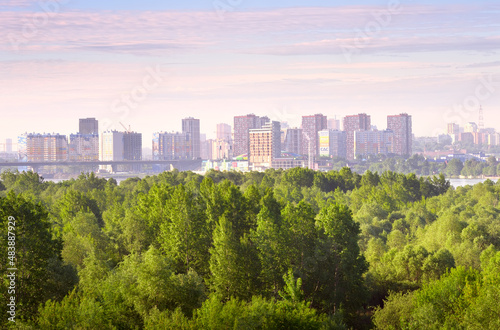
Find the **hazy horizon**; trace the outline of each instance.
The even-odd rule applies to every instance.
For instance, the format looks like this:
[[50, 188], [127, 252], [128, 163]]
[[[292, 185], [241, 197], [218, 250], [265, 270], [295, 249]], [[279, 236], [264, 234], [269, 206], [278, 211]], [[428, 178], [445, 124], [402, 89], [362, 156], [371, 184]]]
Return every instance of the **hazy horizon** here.
[[413, 117], [413, 131], [416, 136], [431, 136], [444, 131], [447, 121], [462, 125], [470, 121], [478, 122], [479, 103], [483, 106], [485, 126], [500, 129], [500, 26], [498, 19], [500, 5], [495, 1], [372, 1], [275, 1], [272, 5], [260, 0], [229, 0], [174, 2], [95, 1], [49, 0], [41, 2], [28, 0], [5, 0], [0, 3], [0, 82], [2, 89], [0, 141], [28, 132], [69, 134], [78, 132], [78, 118], [95, 117], [102, 128], [122, 129], [120, 122], [143, 135], [143, 147], [151, 147], [152, 132], [161, 131], [181, 131], [181, 118], [194, 117], [201, 120], [201, 132], [213, 138], [217, 123], [233, 124], [233, 117], [253, 113], [299, 126], [303, 115], [321, 113], [331, 118], [360, 113], [371, 114], [373, 125], [385, 130], [387, 116], [406, 112]]

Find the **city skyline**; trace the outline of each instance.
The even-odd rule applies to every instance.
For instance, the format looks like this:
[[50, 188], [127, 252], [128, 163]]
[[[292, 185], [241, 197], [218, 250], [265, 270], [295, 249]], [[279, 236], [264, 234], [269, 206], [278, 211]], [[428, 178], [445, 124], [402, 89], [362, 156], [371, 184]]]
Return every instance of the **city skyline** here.
[[[272, 168], [283, 168], [306, 167], [317, 170], [330, 166], [333, 159], [348, 161], [373, 159], [373, 157], [412, 157], [418, 154], [431, 158], [430, 162], [442, 162], [449, 158], [474, 158], [478, 157], [484, 161], [488, 156], [481, 152], [477, 154], [469, 152], [465, 149], [457, 150], [455, 146], [480, 147], [494, 148], [500, 146], [500, 134], [493, 129], [484, 127], [484, 123], [467, 123], [465, 127], [450, 122], [446, 127], [447, 134], [438, 136], [432, 143], [437, 143], [448, 149], [428, 152], [421, 143], [429, 138], [412, 138], [412, 116], [407, 114], [387, 115], [387, 129], [380, 130], [371, 124], [371, 116], [364, 113], [343, 117], [343, 130], [327, 128], [329, 119], [321, 114], [302, 117], [302, 129], [290, 128], [287, 124], [250, 114], [234, 117], [234, 141], [230, 136], [230, 125], [222, 124], [217, 125], [217, 135], [223, 139], [201, 140], [201, 136], [205, 139], [205, 134], [200, 134], [200, 120], [190, 117], [182, 119], [182, 132], [168, 133], [159, 131], [152, 136], [152, 149], [142, 147], [142, 133], [132, 131], [123, 124], [124, 131], [108, 130], [100, 134], [96, 133], [100, 123], [94, 118], [79, 119], [80, 132], [69, 137], [64, 135], [39, 133], [24, 134], [19, 137], [21, 149], [18, 154], [21, 164], [34, 163], [35, 169], [40, 161], [49, 164], [69, 161], [75, 164], [90, 164], [96, 161], [180, 161], [177, 166], [193, 166], [194, 163], [181, 163], [192, 160], [200, 160], [202, 170], [216, 169], [245, 171]], [[99, 171], [141, 171], [141, 164], [106, 164], [101, 164]], [[420, 145], [419, 152], [413, 153], [413, 141]], [[2, 153], [2, 157], [13, 159], [12, 154]], [[156, 163], [153, 170], [163, 170]]]
[[[207, 133], [200, 130], [201, 124], [200, 118], [187, 117], [182, 119], [182, 130], [160, 131], [152, 133], [150, 140], [147, 136], [142, 141], [141, 148], [143, 152], [152, 151], [154, 159], [155, 142], [160, 134], [172, 136], [193, 136], [193, 141], [208, 142], [222, 142], [228, 139], [226, 148], [236, 148], [230, 151], [236, 151], [235, 157], [247, 153], [249, 132], [252, 128], [257, 129], [272, 122], [276, 122], [283, 126], [281, 130], [283, 141], [283, 151], [306, 155], [310, 152], [302, 150], [309, 144], [305, 142], [304, 135], [315, 137], [311, 141], [311, 145], [315, 145], [313, 154], [320, 154], [319, 147], [320, 131], [339, 131], [347, 134], [347, 159], [354, 159], [354, 155], [349, 155], [353, 150], [353, 132], [384, 132], [389, 131], [398, 136], [397, 140], [403, 143], [395, 146], [394, 154], [401, 155], [409, 155], [408, 151], [412, 149], [412, 141], [421, 137], [414, 135], [412, 128], [412, 116], [406, 113], [398, 114], [386, 114], [386, 128], [372, 125], [370, 114], [362, 113], [348, 115], [340, 119], [336, 119], [338, 127], [332, 128], [326, 124], [332, 120], [323, 114], [307, 115], [301, 116], [302, 122], [299, 126], [291, 126], [286, 122], [274, 121], [267, 117], [260, 117], [252, 114], [233, 116], [234, 126], [224, 123], [216, 124], [215, 136], [207, 138]], [[76, 145], [70, 146], [73, 138], [77, 144], [76, 140], [82, 137], [86, 140], [98, 137], [105, 133], [136, 134], [143, 135], [143, 133], [134, 131], [122, 124], [122, 129], [115, 129], [99, 130], [99, 119], [93, 118], [79, 118], [79, 132], [65, 135], [58, 132], [26, 132], [19, 134], [18, 139], [29, 135], [36, 136], [60, 136], [66, 138], [69, 147], [74, 149]], [[484, 123], [468, 122], [464, 125], [453, 123], [447, 123], [443, 130], [443, 134], [434, 137], [438, 142], [444, 137], [449, 136], [453, 143], [460, 141], [463, 133], [467, 139], [472, 139], [473, 144], [498, 144], [496, 137], [493, 143], [489, 142], [487, 136], [482, 143], [478, 134], [498, 134], [494, 128], [484, 127]], [[12, 139], [8, 138], [0, 142], [0, 152], [6, 152], [9, 147], [11, 152], [17, 153], [17, 142]], [[300, 138], [296, 142], [288, 141], [287, 131], [299, 131]], [[193, 158], [200, 154], [200, 144], [196, 143], [193, 145], [189, 144], [189, 150], [193, 149]], [[469, 132], [477, 134], [474, 139], [468, 137]], [[247, 147], [237, 146], [242, 143]], [[218, 135], [227, 137], [222, 139]], [[246, 140], [238, 142], [241, 138]], [[308, 128], [304, 130], [305, 124]], [[285, 146], [289, 146], [288, 150]]]
[[483, 105], [485, 124], [500, 129], [500, 83], [499, 38], [497, 16], [500, 6], [492, 0], [471, 4], [465, 1], [363, 1], [326, 3], [322, 1], [276, 1], [271, 5], [261, 1], [246, 0], [233, 2], [234, 6], [214, 8], [214, 4], [228, 1], [190, 1], [186, 3], [158, 3], [150, 0], [140, 4], [130, 1], [100, 3], [96, 1], [79, 2], [48, 0], [43, 4], [27, 0], [10, 0], [0, 3], [0, 25], [4, 33], [0, 41], [0, 83], [2, 90], [0, 142], [27, 132], [52, 132], [68, 135], [79, 131], [74, 118], [96, 117], [100, 122], [100, 131], [110, 128], [121, 131], [121, 123], [144, 135], [143, 147], [150, 148], [149, 136], [158, 131], [177, 131], [178, 123], [188, 115], [200, 119], [200, 131], [215, 138], [216, 123], [232, 124], [234, 116], [252, 113], [299, 127], [303, 116], [320, 113], [330, 118], [360, 113], [370, 113], [372, 124], [381, 129], [385, 127], [387, 114], [407, 113], [413, 117], [413, 131], [416, 136], [430, 136], [444, 132], [448, 121], [464, 126], [468, 122], [478, 122], [478, 102]]

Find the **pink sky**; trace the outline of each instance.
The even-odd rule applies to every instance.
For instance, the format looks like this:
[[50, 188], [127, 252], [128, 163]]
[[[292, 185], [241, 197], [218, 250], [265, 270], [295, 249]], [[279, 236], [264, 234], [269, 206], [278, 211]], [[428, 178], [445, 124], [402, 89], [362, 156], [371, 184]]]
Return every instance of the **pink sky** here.
[[[108, 127], [121, 129], [120, 121], [143, 134], [144, 146], [149, 147], [151, 134], [156, 131], [180, 130], [182, 118], [190, 116], [201, 119], [202, 132], [212, 136], [217, 123], [226, 122], [232, 125], [233, 116], [254, 113], [299, 125], [302, 115], [322, 113], [330, 117], [366, 112], [372, 116], [372, 122], [382, 129], [386, 127], [386, 115], [406, 112], [413, 115], [414, 133], [419, 136], [437, 134], [451, 118], [461, 124], [477, 120], [477, 113], [456, 110], [455, 105], [462, 105], [476, 96], [478, 87], [485, 91], [480, 77], [500, 82], [500, 38], [498, 16], [500, 5], [467, 5], [429, 6], [403, 6], [402, 12], [390, 16], [390, 23], [368, 36], [350, 59], [343, 54], [342, 47], [352, 47], [357, 41], [357, 33], [376, 21], [374, 16], [386, 7], [349, 6], [330, 8], [298, 8], [229, 12], [221, 20], [213, 11], [156, 11], [78, 11], [61, 8], [58, 13], [44, 16], [43, 11], [16, 11], [7, 7], [0, 11], [0, 84], [1, 102], [0, 141], [27, 132], [76, 133], [79, 118], [92, 117], [111, 123]], [[480, 94], [487, 125], [500, 129], [500, 84]], [[161, 79], [152, 79], [150, 71], [158, 67], [162, 68]], [[138, 101], [128, 105], [122, 99], [135, 94]], [[144, 85], [144, 81], [148, 82], [146, 94], [137, 93]], [[19, 50], [14, 50], [11, 40], [19, 41]], [[32, 20], [38, 20], [39, 28], [32, 29]]]

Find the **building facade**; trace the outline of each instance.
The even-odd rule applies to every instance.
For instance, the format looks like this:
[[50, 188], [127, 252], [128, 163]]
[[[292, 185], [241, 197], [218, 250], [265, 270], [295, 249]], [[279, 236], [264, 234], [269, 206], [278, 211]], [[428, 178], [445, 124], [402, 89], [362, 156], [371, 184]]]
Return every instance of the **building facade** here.
[[234, 127], [233, 156], [236, 157], [241, 156], [239, 155], [249, 154], [250, 142], [249, 133], [251, 129], [257, 129], [261, 128], [269, 121], [269, 117], [260, 117], [253, 114], [249, 114], [244, 116], [238, 116], [234, 117]]
[[346, 132], [342, 131], [328, 129], [318, 132], [320, 147], [320, 156], [325, 157], [335, 157], [346, 158], [346, 139], [347, 137]]
[[251, 129], [249, 132], [250, 143], [249, 162], [255, 166], [260, 167], [271, 167], [273, 160], [281, 157], [281, 152], [280, 123], [276, 121], [268, 122], [268, 123], [261, 128], [257, 129]]
[[303, 135], [302, 129], [296, 128], [289, 128], [285, 130], [285, 132], [284, 147], [282, 148], [286, 151], [297, 154], [303, 154], [302, 149], [302, 133]]
[[212, 140], [212, 151], [211, 156], [212, 156], [211, 160], [220, 160], [227, 159], [225, 160], [231, 159], [233, 158], [232, 149], [232, 145], [231, 141], [216, 139], [217, 140]]
[[200, 146], [200, 157], [204, 160], [211, 160], [212, 158], [212, 151], [214, 139], [209, 139], [207, 140], [202, 140]]
[[404, 156], [412, 156], [412, 142], [413, 138], [412, 129], [412, 117], [405, 113], [400, 115], [388, 116], [387, 119], [387, 129], [393, 131], [393, 143], [392, 150], [394, 154]]
[[177, 132], [173, 133], [155, 133], [153, 136], [153, 160], [187, 160], [193, 158], [192, 153], [191, 141], [191, 137], [189, 133], [184, 133]]
[[124, 160], [124, 132], [112, 131], [106, 131], [101, 134], [100, 139], [100, 161], [120, 161]]
[[474, 134], [470, 132], [463, 132], [458, 135], [458, 141], [463, 143], [474, 144]]
[[26, 134], [26, 146], [27, 160], [31, 162], [45, 162], [68, 161], [68, 144], [66, 136], [58, 134], [33, 134]]
[[93, 134], [70, 134], [69, 153], [69, 161], [95, 161], [99, 160], [99, 136], [97, 133]]
[[79, 119], [79, 133], [82, 134], [98, 134], [98, 121], [94, 118], [85, 118], [83, 119]]
[[348, 160], [354, 160], [355, 156], [355, 131], [369, 131], [371, 128], [371, 118], [369, 115], [362, 113], [364, 114], [353, 115], [344, 117], [343, 124], [344, 131], [346, 132], [346, 155]]
[[370, 155], [385, 154], [385, 155], [393, 153], [393, 143], [394, 135], [393, 131], [389, 130], [381, 131], [376, 130], [372, 131], [358, 131], [354, 132], [354, 157], [366, 157]]
[[130, 132], [125, 132], [123, 135], [123, 149], [124, 147], [123, 156], [124, 160], [142, 160], [142, 133]]
[[190, 117], [182, 120], [182, 133], [188, 134], [188, 138], [189, 138], [192, 150], [191, 155], [192, 159], [197, 159], [201, 157], [200, 148], [201, 139], [200, 138], [200, 120]]
[[460, 133], [459, 125], [454, 123], [448, 123], [447, 126], [447, 134], [450, 135], [456, 135]]
[[313, 158], [319, 154], [319, 141], [318, 132], [327, 129], [328, 125], [327, 121], [327, 117], [321, 114], [318, 114], [310, 116], [302, 116], [302, 153]]

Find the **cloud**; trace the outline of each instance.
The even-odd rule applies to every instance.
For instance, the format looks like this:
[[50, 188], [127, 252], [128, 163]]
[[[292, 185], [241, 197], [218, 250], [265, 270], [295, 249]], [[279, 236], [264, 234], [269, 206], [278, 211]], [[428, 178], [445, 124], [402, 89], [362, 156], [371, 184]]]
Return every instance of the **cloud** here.
[[496, 67], [500, 66], [500, 61], [496, 61], [494, 62], [476, 63], [464, 66], [462, 67], [465, 68], [483, 68]]
[[0, 3], [0, 7], [27, 7], [32, 5], [37, 2], [33, 0], [2, 0]]
[[275, 47], [271, 47], [250, 51], [249, 53], [259, 54], [280, 55], [324, 55], [343, 54], [344, 51], [353, 55], [381, 53], [407, 53], [430, 52], [455, 51], [492, 51], [500, 49], [500, 37], [469, 37], [456, 40], [435, 36], [433, 37], [387, 38], [382, 38], [378, 39], [374, 38], [368, 39], [358, 48], [358, 39], [345, 39], [325, 40]]
[[[22, 50], [29, 52], [71, 52], [90, 51], [111, 53], [160, 56], [203, 51], [209, 53], [290, 55], [312, 55], [338, 53], [341, 45], [354, 45], [359, 38], [359, 31], [364, 31], [384, 7], [368, 7], [354, 6], [315, 8], [295, 8], [268, 10], [231, 12], [221, 21], [215, 11], [182, 12], [178, 11], [147, 12], [143, 11], [104, 11], [94, 12], [66, 11], [62, 5], [58, 13], [46, 14], [40, 8], [38, 12], [0, 11], [0, 30], [4, 36], [0, 42], [0, 50], [12, 50], [12, 41], [18, 42]], [[388, 52], [392, 53], [451, 50], [476, 50], [485, 51], [497, 49], [498, 40], [491, 30], [497, 23], [497, 16], [491, 11], [500, 7], [493, 5], [483, 9], [480, 5], [421, 6], [410, 5], [403, 7], [402, 13], [391, 15], [389, 24], [374, 35], [368, 35], [367, 42], [362, 51], [368, 53]], [[32, 1], [7, 1], [8, 4], [28, 4]]]

